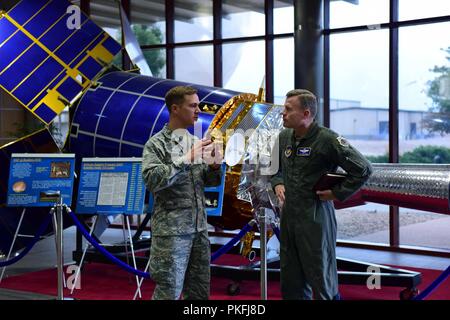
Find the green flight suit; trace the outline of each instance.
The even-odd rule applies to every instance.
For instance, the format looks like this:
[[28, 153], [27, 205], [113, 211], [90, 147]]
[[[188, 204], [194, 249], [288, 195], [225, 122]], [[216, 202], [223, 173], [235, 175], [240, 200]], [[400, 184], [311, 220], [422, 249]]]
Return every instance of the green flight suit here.
[[343, 138], [331, 130], [320, 126], [314, 121], [303, 138], [297, 140], [293, 129], [285, 129], [278, 135], [280, 167], [276, 175], [272, 176], [271, 183], [273, 188], [282, 183], [285, 187], [285, 202], [282, 210], [280, 230], [280, 275], [282, 295], [284, 299], [311, 299], [314, 291], [314, 299], [334, 299], [338, 294], [338, 280], [336, 262], [336, 241], [337, 227], [333, 201], [321, 201], [313, 189], [314, 185], [322, 175], [328, 172], [334, 172], [339, 166], [347, 172], [348, 176], [344, 182], [334, 187], [332, 191], [336, 198], [342, 201], [354, 194], [365, 182], [373, 171], [370, 162], [366, 159]]
[[[156, 283], [153, 300], [177, 300], [183, 292], [185, 299], [198, 299], [205, 300], [209, 298], [210, 284], [210, 245], [207, 230], [207, 217], [205, 209], [205, 202], [204, 187], [218, 185], [221, 181], [221, 169], [213, 170], [206, 163], [192, 164], [183, 164], [181, 156], [187, 152], [198, 138], [185, 131], [183, 136], [177, 135], [166, 125], [163, 129], [148, 140], [144, 148], [143, 157], [142, 173], [147, 189], [154, 194], [154, 210], [151, 220], [152, 241], [150, 255], [150, 271], [152, 278]], [[186, 143], [180, 143], [182, 137], [187, 138]]]

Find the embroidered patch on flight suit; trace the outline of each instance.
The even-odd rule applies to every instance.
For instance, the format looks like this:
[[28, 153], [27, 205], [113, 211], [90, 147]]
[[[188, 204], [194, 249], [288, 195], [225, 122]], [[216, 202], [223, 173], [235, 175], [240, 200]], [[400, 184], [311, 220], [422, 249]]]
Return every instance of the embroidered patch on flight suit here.
[[341, 146], [345, 147], [349, 147], [349, 143], [348, 142], [344, 137], [340, 136], [336, 138]]
[[298, 156], [305, 157], [310, 156], [311, 152], [311, 148], [309, 147], [301, 147], [297, 148], [297, 150], [296, 155]]
[[287, 158], [289, 158], [292, 154], [293, 149], [291, 145], [288, 145], [285, 150], [284, 153]]

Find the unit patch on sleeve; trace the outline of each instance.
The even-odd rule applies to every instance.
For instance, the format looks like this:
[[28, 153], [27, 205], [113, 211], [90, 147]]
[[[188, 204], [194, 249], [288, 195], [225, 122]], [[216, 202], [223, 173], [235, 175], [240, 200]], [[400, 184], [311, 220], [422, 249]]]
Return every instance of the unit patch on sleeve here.
[[348, 142], [344, 137], [340, 136], [336, 138], [341, 146], [345, 147], [349, 147], [349, 143]]
[[285, 157], [289, 158], [292, 154], [292, 151], [293, 149], [291, 145], [288, 145], [285, 150], [284, 152], [285, 156]]

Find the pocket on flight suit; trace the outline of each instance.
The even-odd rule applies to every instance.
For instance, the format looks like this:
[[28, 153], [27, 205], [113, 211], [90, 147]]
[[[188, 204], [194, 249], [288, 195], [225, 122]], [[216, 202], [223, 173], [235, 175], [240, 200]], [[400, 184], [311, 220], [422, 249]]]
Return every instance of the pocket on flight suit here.
[[306, 240], [309, 246], [314, 254], [322, 249], [323, 232], [324, 222], [324, 214], [325, 214], [323, 206], [322, 201], [311, 198], [312, 199], [307, 199], [307, 203], [308, 207], [307, 211], [305, 228], [306, 226], [305, 234]]
[[192, 201], [191, 199], [178, 199], [169, 200], [163, 203], [163, 207], [165, 211], [163, 220], [167, 226], [172, 232], [180, 234], [190, 229], [194, 222], [195, 217], [194, 217]]

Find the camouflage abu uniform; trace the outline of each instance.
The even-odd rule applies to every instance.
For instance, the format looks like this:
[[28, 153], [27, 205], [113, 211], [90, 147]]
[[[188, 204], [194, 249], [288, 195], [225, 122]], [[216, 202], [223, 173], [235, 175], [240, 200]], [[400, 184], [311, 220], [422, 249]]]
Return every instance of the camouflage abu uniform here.
[[187, 165], [182, 163], [180, 157], [188, 151], [183, 145], [190, 147], [197, 138], [185, 131], [188, 143], [180, 143], [183, 137], [175, 135], [166, 124], [163, 129], [149, 139], [144, 148], [143, 155], [143, 177], [148, 190], [154, 194], [154, 212], [151, 220], [152, 240], [150, 258], [150, 270], [152, 278], [157, 284], [152, 299], [178, 299], [183, 291], [184, 299], [208, 299], [210, 286], [210, 244], [208, 239], [205, 207], [204, 186], [219, 185], [221, 177], [221, 170], [211, 170], [207, 164], [197, 164]]
[[313, 186], [324, 173], [335, 171], [338, 166], [342, 167], [348, 174], [348, 178], [341, 184], [334, 187], [332, 191], [336, 198], [342, 201], [349, 197], [359, 189], [369, 177], [372, 171], [370, 163], [344, 139], [331, 130], [320, 126], [314, 121], [303, 138], [297, 140], [293, 129], [284, 129], [279, 136], [280, 167], [278, 173], [272, 177], [271, 182], [273, 188], [280, 183], [285, 185], [285, 203], [282, 211], [280, 233], [281, 290], [284, 299], [312, 299], [312, 290], [316, 299], [334, 299], [338, 293], [338, 284], [336, 262], [336, 235], [337, 231], [334, 207], [332, 201], [321, 201], [313, 190]]

